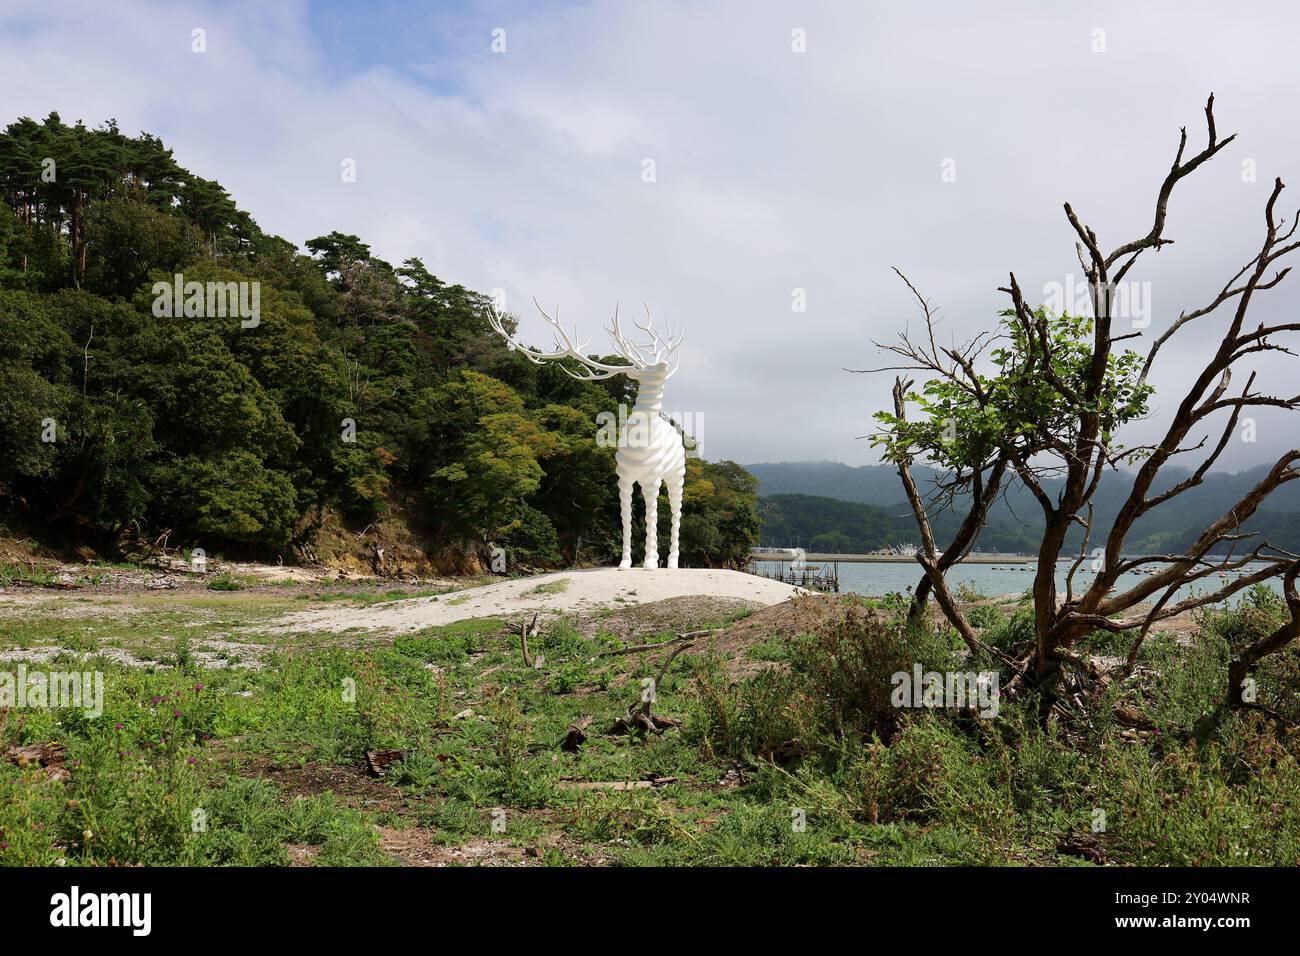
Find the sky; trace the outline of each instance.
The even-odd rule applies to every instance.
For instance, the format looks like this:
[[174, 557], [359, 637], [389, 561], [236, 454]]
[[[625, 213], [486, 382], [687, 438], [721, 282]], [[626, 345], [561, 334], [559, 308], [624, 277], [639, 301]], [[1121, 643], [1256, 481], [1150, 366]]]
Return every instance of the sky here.
[[[888, 402], [892, 375], [845, 372], [889, 363], [873, 343], [919, 327], [916, 306], [890, 267], [901, 268], [941, 312], [940, 339], [959, 342], [995, 326], [1010, 272], [1035, 301], [1081, 282], [1065, 200], [1110, 248], [1145, 233], [1184, 124], [1193, 149], [1204, 144], [1203, 102], [1214, 91], [1219, 132], [1239, 139], [1174, 191], [1166, 233], [1176, 244], [1146, 255], [1131, 275], [1140, 350], [1181, 312], [1207, 301], [1260, 246], [1264, 203], [1275, 176], [1297, 185], [1282, 195], [1287, 217], [1300, 205], [1300, 127], [1295, 122], [1298, 3], [809, 2], [366, 2], [7, 0], [0, 7], [0, 122], [49, 114], [161, 135], [184, 167], [221, 182], [264, 229], [299, 244], [335, 229], [359, 235], [388, 262], [418, 256], [442, 279], [503, 296], [527, 340], [549, 346], [534, 297], [605, 353], [602, 329], [617, 305], [686, 326], [681, 368], [668, 386], [664, 410], [691, 416], [708, 457], [744, 462], [814, 460], [874, 463], [872, 414]], [[1222, 332], [1214, 316], [1187, 327], [1160, 353], [1153, 416], [1125, 433], [1130, 445], [1155, 437]], [[1257, 412], [1253, 442], [1232, 440], [1219, 465], [1233, 471], [1276, 458], [1298, 435], [1286, 413]], [[1259, 322], [1295, 316], [1300, 275], [1261, 295], [1252, 313]], [[1295, 393], [1296, 358], [1276, 355], [1256, 364], [1264, 391]], [[346, 160], [355, 162], [355, 182], [340, 174]]]

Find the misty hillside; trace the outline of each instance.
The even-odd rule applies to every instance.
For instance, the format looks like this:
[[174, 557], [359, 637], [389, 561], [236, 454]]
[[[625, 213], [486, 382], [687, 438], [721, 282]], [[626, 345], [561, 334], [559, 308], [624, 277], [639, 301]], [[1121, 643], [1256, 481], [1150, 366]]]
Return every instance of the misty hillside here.
[[[836, 461], [749, 464], [745, 468], [758, 479], [764, 522], [763, 544], [784, 547], [797, 535], [804, 543], [824, 534], [825, 542], [856, 543], [841, 550], [858, 551], [904, 541], [916, 541], [915, 530], [896, 471], [890, 466], [850, 466]], [[1133, 551], [1165, 552], [1187, 545], [1213, 520], [1227, 511], [1268, 469], [1263, 465], [1238, 473], [1209, 473], [1201, 484], [1148, 514], [1138, 522], [1128, 548]], [[1017, 483], [990, 511], [989, 524], [978, 544], [986, 550], [1036, 550], [1042, 534], [1042, 513], [1026, 489]], [[1281, 486], [1268, 500], [1265, 507], [1243, 526], [1246, 531], [1258, 531], [1276, 546], [1300, 546], [1300, 483]], [[1108, 529], [1131, 486], [1131, 474], [1116, 471], [1105, 476], [1095, 498], [1098, 534]], [[1188, 469], [1166, 468], [1153, 488], [1157, 492], [1188, 476]], [[950, 514], [935, 518], [936, 534], [943, 543], [957, 524], [957, 517]], [[919, 465], [913, 471], [923, 491], [931, 486], [939, 472]], [[1045, 480], [1045, 489], [1054, 496], [1060, 484]], [[848, 507], [831, 506], [825, 499], [836, 499]]]

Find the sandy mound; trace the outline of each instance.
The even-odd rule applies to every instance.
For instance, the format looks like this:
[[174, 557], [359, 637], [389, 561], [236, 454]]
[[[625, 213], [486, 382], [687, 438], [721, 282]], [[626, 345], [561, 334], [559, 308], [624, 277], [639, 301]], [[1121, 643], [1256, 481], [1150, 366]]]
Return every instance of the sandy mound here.
[[709, 569], [628, 569], [603, 568], [562, 572], [517, 579], [439, 596], [395, 601], [363, 608], [334, 606], [294, 612], [280, 619], [270, 630], [299, 632], [320, 631], [379, 630], [403, 633], [471, 618], [494, 617], [514, 618], [535, 612], [546, 614], [588, 614], [607, 609], [691, 596], [742, 599], [764, 605], [778, 604], [801, 592], [789, 584], [736, 571]]

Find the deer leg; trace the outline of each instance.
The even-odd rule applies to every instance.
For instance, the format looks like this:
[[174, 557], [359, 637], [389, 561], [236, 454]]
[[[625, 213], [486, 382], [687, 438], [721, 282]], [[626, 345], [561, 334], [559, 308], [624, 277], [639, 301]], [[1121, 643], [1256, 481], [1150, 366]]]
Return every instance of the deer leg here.
[[631, 568], [632, 558], [631, 554], [632, 542], [632, 504], [633, 482], [630, 478], [626, 479], [620, 476], [618, 483], [620, 502], [622, 533], [622, 553], [619, 570]]
[[684, 477], [683, 473], [674, 476], [667, 481], [667, 488], [670, 508], [671, 524], [669, 552], [667, 559], [666, 567], [672, 569], [678, 568], [679, 556], [679, 535]]
[[657, 532], [658, 500], [661, 481], [657, 478], [642, 483], [642, 491], [645, 504], [646, 516], [646, 539], [644, 568], [654, 568], [658, 567]]

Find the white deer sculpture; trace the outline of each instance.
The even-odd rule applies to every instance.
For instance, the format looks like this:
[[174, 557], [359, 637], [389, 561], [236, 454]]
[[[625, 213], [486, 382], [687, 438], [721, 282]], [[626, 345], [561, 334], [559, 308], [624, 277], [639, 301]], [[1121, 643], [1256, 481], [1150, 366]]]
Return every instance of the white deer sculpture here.
[[494, 330], [506, 339], [510, 346], [538, 365], [569, 358], [583, 366], [580, 372], [562, 364], [563, 371], [579, 380], [602, 380], [625, 374], [638, 385], [634, 408], [620, 427], [615, 455], [623, 534], [620, 569], [631, 568], [633, 483], [640, 485], [646, 508], [646, 539], [644, 568], [658, 567], [657, 504], [661, 485], [666, 483], [671, 513], [670, 545], [666, 568], [678, 568], [680, 516], [685, 472], [685, 448], [679, 431], [661, 415], [665, 382], [678, 370], [679, 358], [669, 368], [669, 362], [685, 337], [681, 329], [668, 328], [666, 337], [656, 330], [647, 307], [647, 324], [633, 323], [651, 339], [643, 345], [629, 341], [620, 327], [617, 308], [608, 331], [616, 353], [630, 364], [614, 365], [602, 363], [584, 354], [586, 343], [576, 344], [559, 323], [557, 311], [554, 319], [538, 306], [543, 318], [552, 328], [556, 337], [555, 350], [547, 352], [523, 345], [506, 330], [499, 315], [493, 310], [490, 320]]

